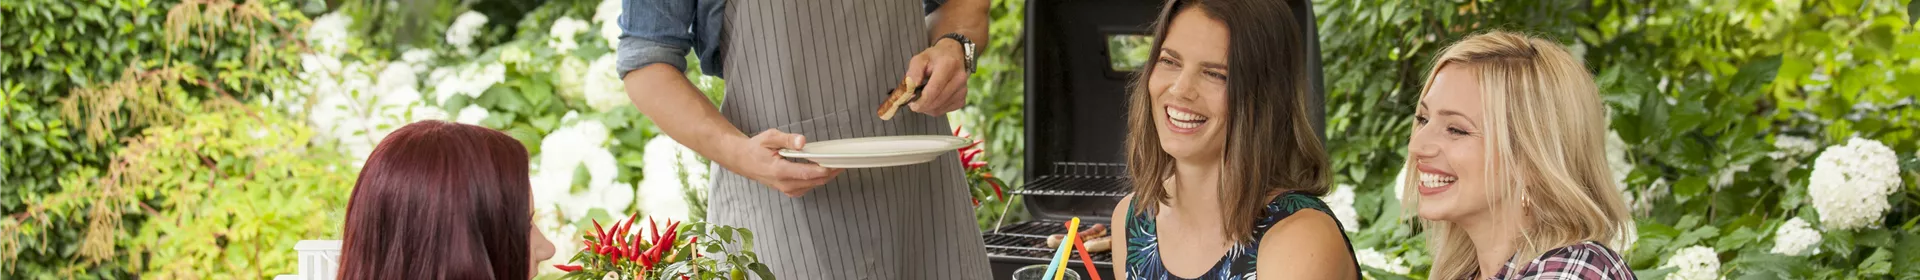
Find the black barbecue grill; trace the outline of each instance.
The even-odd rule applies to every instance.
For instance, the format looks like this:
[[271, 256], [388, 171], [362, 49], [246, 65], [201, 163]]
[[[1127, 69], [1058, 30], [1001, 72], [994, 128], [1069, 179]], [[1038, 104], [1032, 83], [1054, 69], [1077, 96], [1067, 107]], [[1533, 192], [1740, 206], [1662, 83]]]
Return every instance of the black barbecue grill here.
[[[1114, 68], [1114, 53], [1107, 48], [1113, 36], [1152, 36], [1149, 27], [1165, 4], [1164, 0], [1035, 0], [1027, 2], [1025, 45], [1026, 49], [1025, 144], [1026, 185], [1012, 194], [1024, 196], [1023, 202], [1033, 221], [1004, 226], [983, 235], [996, 279], [1010, 279], [1012, 271], [1024, 266], [1047, 263], [1055, 251], [1044, 243], [1050, 234], [1065, 234], [1064, 222], [1078, 216], [1084, 229], [1094, 224], [1108, 224], [1114, 208], [1131, 189], [1125, 170], [1126, 96], [1131, 72]], [[1314, 28], [1307, 28], [1306, 35], [1314, 94], [1310, 95], [1309, 113], [1324, 139], [1324, 111], [1319, 52]], [[1293, 6], [1302, 26], [1314, 26], [1310, 2], [1303, 0], [1288, 0]], [[1107, 253], [1090, 254], [1103, 279], [1111, 279], [1111, 255]], [[1077, 255], [1070, 257], [1069, 268], [1089, 280]], [[1126, 250], [1121, 245], [1111, 250]]]

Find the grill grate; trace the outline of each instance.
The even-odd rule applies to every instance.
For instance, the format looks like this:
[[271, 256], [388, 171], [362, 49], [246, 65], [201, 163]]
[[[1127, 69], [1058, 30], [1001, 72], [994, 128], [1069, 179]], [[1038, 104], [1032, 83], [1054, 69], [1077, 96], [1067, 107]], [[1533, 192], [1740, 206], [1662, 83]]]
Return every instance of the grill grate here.
[[1085, 163], [1063, 162], [1054, 164], [1054, 172], [1049, 175], [1042, 175], [1014, 193], [1020, 195], [1079, 196], [1093, 196], [1122, 197], [1131, 191], [1131, 182], [1125, 178], [1125, 165], [1108, 163]]
[[[1055, 249], [1046, 247], [1046, 238], [1052, 234], [1064, 234], [1065, 230], [1059, 222], [1039, 221], [1031, 221], [1005, 227], [994, 233], [987, 233], [984, 238], [988, 255], [992, 257], [1002, 257], [1028, 259], [1041, 262], [1048, 262], [1054, 255]], [[1096, 265], [1110, 265], [1111, 255], [1107, 252], [1089, 253]], [[1077, 253], [1068, 259], [1078, 262]], [[1085, 229], [1092, 225], [1083, 223], [1081, 229]]]

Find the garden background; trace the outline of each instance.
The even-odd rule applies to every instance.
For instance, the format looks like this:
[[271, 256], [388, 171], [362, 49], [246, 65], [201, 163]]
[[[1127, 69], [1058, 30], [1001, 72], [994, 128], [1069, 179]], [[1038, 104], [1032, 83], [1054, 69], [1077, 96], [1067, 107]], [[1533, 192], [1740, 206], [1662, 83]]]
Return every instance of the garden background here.
[[[611, 38], [619, 1], [563, 0], [390, 1], [386, 0], [0, 0], [0, 227], [0, 279], [257, 278], [294, 272], [294, 241], [336, 238], [358, 165], [386, 132], [416, 120], [445, 119], [497, 128], [525, 143], [533, 157], [540, 226], [559, 244], [563, 261], [584, 222], [635, 211], [662, 217], [703, 217], [705, 162], [666, 138], [631, 106], [612, 70]], [[1474, 32], [1496, 28], [1538, 34], [1568, 45], [1595, 73], [1611, 113], [1610, 158], [1639, 224], [1627, 256], [1644, 279], [1920, 279], [1920, 104], [1920, 27], [1914, 26], [1920, 5], [1903, 1], [1797, 0], [1488, 1], [1314, 0], [1326, 74], [1330, 144], [1338, 188], [1328, 199], [1350, 228], [1369, 278], [1423, 279], [1430, 260], [1420, 230], [1400, 213], [1393, 182], [1404, 155], [1414, 97], [1437, 48]], [[985, 168], [1013, 188], [1020, 186], [1023, 0], [994, 0], [991, 40], [971, 81], [970, 106], [949, 116], [964, 132], [985, 141]], [[1023, 213], [976, 185], [981, 228], [988, 229], [1004, 213]], [[723, 100], [724, 80], [688, 74], [716, 102]], [[1145, 55], [1137, 44], [1115, 43], [1128, 54]]]

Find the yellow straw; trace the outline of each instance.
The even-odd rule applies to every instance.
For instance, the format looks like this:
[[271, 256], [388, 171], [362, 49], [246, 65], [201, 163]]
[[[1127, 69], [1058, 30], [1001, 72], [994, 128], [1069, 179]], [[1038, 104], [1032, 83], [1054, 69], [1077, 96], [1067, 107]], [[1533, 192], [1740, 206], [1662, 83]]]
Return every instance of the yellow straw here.
[[[1063, 247], [1071, 248], [1070, 245], [1076, 242], [1077, 230], [1080, 220], [1078, 217], [1074, 217], [1070, 222], [1068, 226], [1069, 230], [1065, 239], [1062, 244]], [[1061, 269], [1056, 272], [1052, 279], [1065, 279], [1064, 275], [1067, 270], [1064, 265], [1067, 261], [1066, 255], [1057, 256], [1059, 263], [1063, 264]]]

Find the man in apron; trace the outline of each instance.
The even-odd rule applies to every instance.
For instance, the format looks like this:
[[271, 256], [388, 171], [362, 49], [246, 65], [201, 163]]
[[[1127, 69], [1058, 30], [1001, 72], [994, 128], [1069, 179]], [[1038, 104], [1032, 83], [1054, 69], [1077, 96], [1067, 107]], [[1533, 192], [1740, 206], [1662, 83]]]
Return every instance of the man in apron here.
[[[775, 154], [778, 149], [799, 149], [809, 141], [897, 135], [947, 135], [951, 129], [943, 115], [964, 106], [967, 81], [977, 46], [985, 46], [988, 0], [624, 0], [617, 64], [633, 103], [668, 135], [715, 162], [708, 217], [711, 222], [748, 228], [756, 234], [755, 252], [780, 279], [988, 279], [989, 269], [959, 162], [951, 152], [930, 163], [894, 167], [841, 170], [788, 161]], [[685, 53], [696, 50], [706, 74], [723, 76], [728, 84], [724, 103], [717, 109], [684, 77]], [[923, 96], [901, 113], [886, 121], [872, 113], [904, 78], [910, 83], [926, 85]]]

